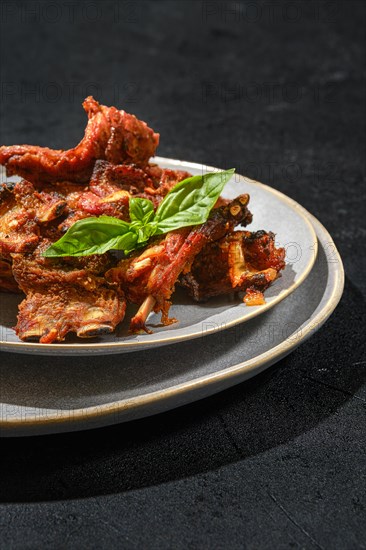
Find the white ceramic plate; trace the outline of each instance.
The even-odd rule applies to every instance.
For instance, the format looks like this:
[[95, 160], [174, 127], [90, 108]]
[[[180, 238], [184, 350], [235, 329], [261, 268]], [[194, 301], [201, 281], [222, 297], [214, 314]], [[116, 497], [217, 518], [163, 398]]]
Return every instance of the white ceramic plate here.
[[[147, 324], [154, 330], [154, 334], [128, 335], [128, 323], [135, 310], [131, 307], [127, 311], [125, 320], [114, 334], [86, 341], [69, 338], [66, 342], [57, 344], [45, 344], [21, 342], [12, 328], [16, 322], [17, 306], [21, 298], [10, 294], [0, 293], [0, 349], [4, 351], [51, 355], [85, 355], [127, 352], [162, 346], [208, 335], [250, 320], [258, 315], [263, 314], [290, 294], [306, 279], [312, 269], [317, 253], [317, 238], [306, 211], [296, 202], [274, 189], [239, 175], [235, 175], [225, 188], [224, 196], [232, 199], [242, 193], [249, 193], [251, 198], [249, 207], [253, 214], [253, 223], [247, 228], [252, 231], [262, 229], [276, 233], [276, 245], [286, 247], [286, 267], [281, 278], [265, 293], [266, 305], [249, 307], [236, 298], [226, 296], [215, 298], [204, 304], [196, 304], [183, 292], [176, 293], [173, 297], [173, 305], [169, 313], [180, 321], [167, 327], [160, 326], [160, 316], [153, 314], [149, 317]], [[200, 174], [218, 169], [197, 164], [156, 157], [156, 162], [163, 167], [186, 170], [194, 174]], [[3, 171], [0, 180], [4, 180], [5, 176]]]
[[313, 223], [319, 240], [319, 253], [313, 269], [304, 283], [285, 300], [259, 317], [199, 340], [182, 342], [157, 349], [145, 350], [130, 354], [84, 357], [48, 357], [2, 353], [0, 367], [0, 434], [6, 436], [19, 436], [80, 430], [122, 422], [162, 412], [216, 393], [258, 374], [289, 353], [307, 339], [325, 322], [336, 306], [342, 294], [344, 281], [342, 262], [330, 236], [318, 221], [309, 214], [307, 219]]

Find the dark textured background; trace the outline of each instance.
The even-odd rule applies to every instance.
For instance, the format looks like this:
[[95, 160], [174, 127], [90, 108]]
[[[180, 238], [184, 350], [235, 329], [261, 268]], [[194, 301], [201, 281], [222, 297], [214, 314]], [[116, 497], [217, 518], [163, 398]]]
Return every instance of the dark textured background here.
[[312, 339], [263, 375], [214, 397], [156, 417], [124, 425], [76, 434], [1, 441], [0, 506], [0, 548], [276, 548], [343, 549], [366, 548], [365, 507], [365, 418], [366, 386], [364, 338], [365, 262], [359, 251], [366, 233], [364, 221], [365, 83], [365, 3], [361, 1], [167, 2], [3, 2], [1, 6], [1, 142], [8, 144], [25, 142], [67, 148], [80, 140], [85, 121], [79, 104], [89, 92], [107, 104], [116, 104], [144, 119], [162, 135], [159, 154], [223, 167], [236, 166], [238, 170], [282, 190], [308, 208], [331, 232], [343, 258], [347, 275], [344, 297], [330, 320]]

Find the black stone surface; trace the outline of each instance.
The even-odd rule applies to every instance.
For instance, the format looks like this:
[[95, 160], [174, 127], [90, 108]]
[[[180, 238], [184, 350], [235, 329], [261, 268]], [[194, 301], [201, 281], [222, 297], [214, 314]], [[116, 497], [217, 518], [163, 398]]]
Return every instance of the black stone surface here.
[[133, 423], [88, 432], [24, 439], [1, 440], [0, 507], [0, 547], [6, 549], [33, 548], [144, 548], [353, 549], [366, 547], [365, 448], [366, 358], [364, 344], [365, 284], [364, 236], [365, 120], [364, 40], [365, 6], [363, 1], [185, 2], [65, 2], [57, 1], [2, 2], [1, 7], [1, 143], [30, 143], [67, 148], [81, 138], [85, 120], [79, 104], [89, 92], [107, 104], [115, 104], [136, 114], [162, 133], [160, 155], [237, 169], [290, 195], [311, 211], [330, 231], [344, 260], [347, 278], [343, 300], [327, 324], [309, 341], [265, 373], [220, 395], [168, 413]]

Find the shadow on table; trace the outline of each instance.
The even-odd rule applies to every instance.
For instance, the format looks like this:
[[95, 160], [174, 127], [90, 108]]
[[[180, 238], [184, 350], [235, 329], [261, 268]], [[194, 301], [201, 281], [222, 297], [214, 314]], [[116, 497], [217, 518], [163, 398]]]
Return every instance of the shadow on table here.
[[0, 475], [0, 502], [28, 502], [78, 498], [117, 493], [162, 483], [218, 468], [226, 464], [244, 459], [290, 441], [311, 429], [336, 412], [346, 401], [350, 400], [366, 380], [366, 371], [363, 350], [362, 318], [365, 312], [363, 296], [348, 280], [344, 295], [336, 311], [326, 325], [310, 340], [285, 359], [264, 373], [231, 389], [196, 403], [153, 417], [107, 428], [60, 435], [11, 439], [3, 439], [1, 443], [2, 467]]

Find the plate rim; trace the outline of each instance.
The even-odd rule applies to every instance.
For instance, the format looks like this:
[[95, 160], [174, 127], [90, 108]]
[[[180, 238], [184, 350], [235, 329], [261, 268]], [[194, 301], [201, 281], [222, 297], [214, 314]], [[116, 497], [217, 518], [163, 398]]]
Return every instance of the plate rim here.
[[[325, 228], [313, 215], [309, 214], [309, 218], [315, 226], [317, 234], [326, 242], [334, 245], [332, 262], [327, 257], [328, 273], [328, 283], [325, 289], [323, 297], [328, 291], [329, 295], [324, 304], [314, 317], [310, 317], [300, 326], [301, 334], [297, 339], [287, 338], [280, 343], [254, 358], [243, 361], [232, 366], [204, 376], [184, 382], [168, 388], [102, 405], [98, 405], [76, 409], [55, 410], [55, 414], [49, 414], [46, 418], [38, 416], [35, 419], [29, 416], [21, 419], [12, 417], [6, 420], [0, 419], [1, 436], [42, 434], [42, 432], [33, 432], [31, 428], [43, 428], [51, 425], [55, 428], [54, 433], [65, 424], [74, 423], [92, 422], [95, 418], [107, 420], [114, 415], [114, 421], [109, 424], [132, 420], [128, 418], [118, 417], [118, 413], [129, 412], [143, 407], [147, 409], [154, 406], [157, 402], [169, 404], [169, 400], [186, 393], [192, 393], [204, 387], [214, 385], [220, 382], [230, 382], [223, 389], [235, 385], [235, 378], [239, 384], [242, 375], [247, 379], [259, 373], [290, 353], [319, 329], [326, 321], [339, 303], [343, 292], [345, 275], [342, 260], [331, 236]], [[152, 415], [174, 407], [169, 407], [139, 415], [134, 418], [139, 418]], [[61, 431], [71, 431], [95, 427], [91, 424], [90, 426], [67, 426], [68, 429]], [[29, 433], [22, 431], [29, 429]], [[218, 392], [213, 391], [210, 395]], [[318, 305], [314, 311], [318, 309]]]
[[[134, 352], [141, 350], [154, 349], [167, 345], [196, 339], [231, 328], [242, 323], [250, 320], [270, 310], [297, 289], [306, 279], [313, 268], [318, 252], [318, 241], [316, 232], [310, 220], [311, 214], [297, 202], [283, 193], [267, 185], [240, 174], [235, 174], [243, 181], [260, 188], [275, 196], [282, 202], [298, 213], [312, 235], [314, 246], [314, 252], [309, 263], [296, 282], [292, 284], [289, 288], [285, 289], [269, 303], [267, 302], [265, 306], [245, 313], [245, 317], [239, 317], [222, 325], [210, 326], [203, 332], [202, 330], [192, 333], [167, 336], [156, 341], [146, 340], [137, 341], [97, 342], [85, 343], [81, 342], [49, 344], [41, 344], [37, 342], [8, 342], [0, 339], [0, 351], [39, 355], [56, 355], [57, 353], [68, 352], [65, 356], [69, 355], [70, 351], [77, 350], [80, 355], [90, 355], [99, 354], [106, 349], [111, 354]], [[196, 170], [204, 168], [207, 172], [220, 170], [218, 168], [203, 164], [157, 156], [153, 158], [154, 162], [159, 163], [173, 164], [187, 170], [192, 169]]]

